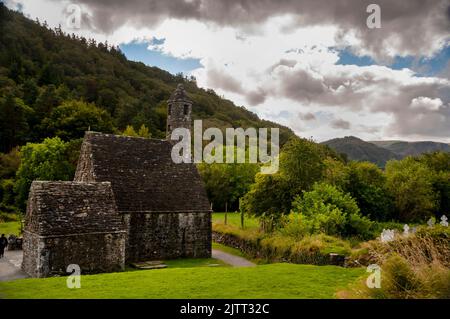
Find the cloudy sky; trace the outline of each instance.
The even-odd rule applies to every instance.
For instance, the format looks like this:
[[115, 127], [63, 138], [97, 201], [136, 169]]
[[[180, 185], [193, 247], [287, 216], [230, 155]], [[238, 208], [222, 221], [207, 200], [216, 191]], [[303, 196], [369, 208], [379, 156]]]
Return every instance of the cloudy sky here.
[[[321, 141], [331, 138], [352, 135], [371, 140], [389, 139], [450, 141], [450, 0], [254, 0], [87, 0], [67, 1], [45, 0], [6, 0], [7, 6], [23, 11], [25, 15], [47, 21], [50, 26], [61, 24], [64, 30], [119, 45], [128, 58], [163, 68], [173, 73], [182, 72], [196, 77], [199, 86], [209, 88], [265, 118], [287, 125], [299, 135]], [[381, 28], [368, 28], [366, 22], [371, 13], [366, 12], [369, 3], [377, 3], [381, 9]], [[72, 4], [77, 4], [82, 11], [81, 29], [72, 29], [67, 23]]]

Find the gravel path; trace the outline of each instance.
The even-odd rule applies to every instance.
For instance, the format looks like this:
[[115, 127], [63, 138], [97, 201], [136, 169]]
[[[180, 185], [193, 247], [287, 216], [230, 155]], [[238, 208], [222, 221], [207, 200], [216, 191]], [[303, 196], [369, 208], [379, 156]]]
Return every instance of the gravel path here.
[[14, 251], [10, 251], [6, 250], [3, 258], [0, 258], [0, 281], [8, 281], [16, 279], [25, 278], [28, 276], [21, 270], [22, 257], [23, 255], [21, 250]]
[[212, 257], [216, 259], [218, 259], [234, 267], [251, 267], [256, 266], [255, 264], [242, 257], [236, 256], [219, 250], [213, 249], [212, 250]]

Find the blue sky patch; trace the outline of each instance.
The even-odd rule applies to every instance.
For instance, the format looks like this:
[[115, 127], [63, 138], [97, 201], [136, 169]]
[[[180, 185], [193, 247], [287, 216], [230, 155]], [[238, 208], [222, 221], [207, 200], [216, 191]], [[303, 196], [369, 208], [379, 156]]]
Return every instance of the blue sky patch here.
[[187, 75], [194, 70], [203, 67], [198, 59], [189, 58], [185, 59], [181, 59], [171, 56], [163, 54], [161, 51], [155, 50], [149, 50], [148, 47], [150, 44], [155, 45], [159, 45], [164, 43], [165, 39], [158, 39], [154, 38], [149, 42], [139, 42], [135, 41], [127, 44], [121, 44], [120, 48], [125, 55], [129, 60], [141, 62], [149, 66], [154, 66], [166, 70], [171, 73], [174, 74], [181, 72]]
[[[444, 48], [431, 58], [408, 56], [404, 57], [396, 56], [393, 63], [387, 66], [393, 69], [399, 70], [405, 68], [409, 68], [417, 72], [417, 76], [436, 76], [445, 68], [450, 59], [450, 45]], [[344, 65], [353, 65], [362, 66], [377, 65], [378, 63], [368, 56], [357, 56], [353, 54], [347, 49], [339, 51], [339, 59], [337, 64]]]

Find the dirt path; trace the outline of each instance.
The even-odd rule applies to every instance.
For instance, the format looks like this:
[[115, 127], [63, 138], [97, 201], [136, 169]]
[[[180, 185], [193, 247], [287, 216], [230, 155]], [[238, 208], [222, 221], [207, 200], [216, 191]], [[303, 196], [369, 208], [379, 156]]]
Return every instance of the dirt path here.
[[22, 278], [26, 278], [27, 276], [20, 268], [22, 260], [22, 250], [16, 251], [5, 251], [4, 257], [0, 259], [0, 281], [8, 281]]
[[256, 266], [255, 264], [242, 257], [236, 256], [219, 250], [213, 249], [212, 250], [212, 257], [216, 259], [218, 259], [234, 267], [251, 267]]

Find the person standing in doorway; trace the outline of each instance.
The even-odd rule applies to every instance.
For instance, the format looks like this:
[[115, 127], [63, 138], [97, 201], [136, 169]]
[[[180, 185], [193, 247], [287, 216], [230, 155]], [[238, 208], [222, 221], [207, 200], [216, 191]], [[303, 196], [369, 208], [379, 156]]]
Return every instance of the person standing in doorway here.
[[8, 244], [7, 237], [6, 239], [5, 234], [2, 234], [0, 238], [0, 258], [3, 258], [4, 254], [4, 251]]

